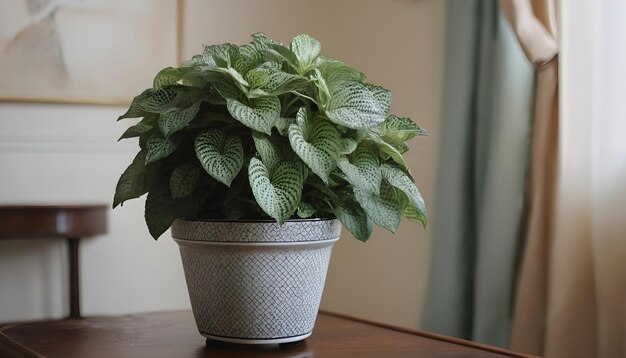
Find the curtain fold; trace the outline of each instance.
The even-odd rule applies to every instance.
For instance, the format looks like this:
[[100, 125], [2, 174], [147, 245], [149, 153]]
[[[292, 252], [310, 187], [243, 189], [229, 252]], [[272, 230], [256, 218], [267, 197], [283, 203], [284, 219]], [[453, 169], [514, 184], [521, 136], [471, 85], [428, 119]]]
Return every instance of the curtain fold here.
[[474, 1], [452, 0], [448, 2], [448, 15], [445, 92], [442, 125], [442, 140], [434, 230], [432, 260], [424, 323], [427, 329], [445, 334], [502, 346], [508, 345], [515, 269], [520, 237], [519, 232], [524, 195], [524, 186], [528, 153], [533, 87], [533, 67], [529, 64], [505, 20], [499, 13], [497, 1]]
[[[626, 191], [626, 145], [622, 137], [626, 129], [623, 84], [626, 80], [626, 72], [623, 68], [626, 51], [614, 48], [626, 35], [626, 3], [609, 0], [604, 0], [586, 7], [599, 10], [602, 22], [594, 23], [594, 14], [588, 13], [584, 32], [595, 34], [599, 45], [584, 49], [593, 61], [565, 74], [571, 76], [581, 76], [580, 70], [589, 71], [583, 75], [593, 79], [593, 87], [580, 91], [568, 86], [563, 98], [559, 99], [559, 78], [555, 24], [557, 6], [550, 0], [502, 0], [502, 5], [526, 53], [537, 69], [531, 163], [525, 231], [525, 247], [518, 281], [511, 342], [512, 349], [553, 358], [624, 357], [626, 298], [626, 223], [624, 219]], [[559, 110], [560, 103], [568, 103], [570, 110], [566, 113]], [[569, 76], [569, 85], [581, 83]], [[572, 93], [585, 94], [584, 98], [572, 97]], [[550, 48], [556, 50], [553, 57], [548, 53]], [[583, 101], [581, 106], [573, 101]]]

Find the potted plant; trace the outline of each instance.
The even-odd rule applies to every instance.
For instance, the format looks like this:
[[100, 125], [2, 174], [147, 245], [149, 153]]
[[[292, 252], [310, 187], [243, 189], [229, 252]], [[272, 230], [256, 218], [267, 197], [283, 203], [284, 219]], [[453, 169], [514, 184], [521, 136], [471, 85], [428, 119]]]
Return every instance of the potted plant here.
[[311, 334], [320, 301], [332, 244], [339, 236], [342, 223], [358, 240], [366, 241], [371, 234], [372, 222], [395, 233], [402, 216], [427, 226], [424, 203], [402, 155], [409, 149], [405, 141], [425, 132], [408, 118], [389, 114], [391, 95], [385, 88], [365, 82], [365, 74], [339, 61], [320, 56], [320, 42], [307, 35], [297, 35], [287, 47], [260, 33], [256, 33], [250, 43], [239, 46], [228, 44], [206, 46], [202, 55], [195, 55], [177, 68], [167, 67], [156, 75], [152, 87], [135, 97], [126, 113], [118, 119], [143, 117], [138, 123], [128, 128], [120, 138], [138, 137], [140, 150], [117, 184], [113, 207], [146, 194], [145, 218], [150, 234], [156, 239], [169, 228], [180, 249], [192, 306], [199, 331], [208, 338], [241, 343], [280, 343], [302, 340]]

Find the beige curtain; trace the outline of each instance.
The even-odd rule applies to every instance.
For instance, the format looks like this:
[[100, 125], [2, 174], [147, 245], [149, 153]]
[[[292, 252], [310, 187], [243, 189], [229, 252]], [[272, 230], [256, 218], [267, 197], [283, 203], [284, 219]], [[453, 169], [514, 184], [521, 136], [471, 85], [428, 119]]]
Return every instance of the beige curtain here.
[[[598, 134], [607, 127], [597, 127], [592, 131], [591, 117], [584, 117], [580, 124], [564, 115], [559, 120], [557, 21], [557, 6], [552, 0], [501, 0], [502, 7], [528, 57], [536, 68], [536, 91], [530, 172], [527, 190], [527, 207], [524, 234], [524, 247], [519, 270], [511, 340], [512, 349], [553, 358], [624, 357], [624, 288], [626, 277], [624, 259], [626, 212], [622, 212], [621, 230], [615, 223], [615, 213], [610, 215], [611, 210], [615, 210], [621, 205], [615, 205], [615, 195], [625, 192], [615, 191], [612, 198], [604, 189], [609, 180], [592, 174], [602, 169], [604, 156], [597, 155], [606, 137]], [[604, 170], [610, 175], [616, 174], [616, 170]], [[626, 188], [626, 179], [620, 184]]]

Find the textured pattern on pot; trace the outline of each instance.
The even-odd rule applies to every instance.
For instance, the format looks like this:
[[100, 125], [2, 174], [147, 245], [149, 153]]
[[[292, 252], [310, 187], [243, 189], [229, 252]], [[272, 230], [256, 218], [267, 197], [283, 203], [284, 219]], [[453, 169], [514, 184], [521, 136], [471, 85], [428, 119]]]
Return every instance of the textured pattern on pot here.
[[339, 238], [341, 226], [337, 220], [291, 220], [281, 226], [275, 222], [265, 221], [247, 221], [224, 222], [208, 220], [177, 220], [172, 227], [172, 235], [179, 245], [188, 289], [196, 323], [201, 334], [212, 339], [241, 343], [281, 343], [302, 340], [311, 334], [318, 311], [333, 243]]

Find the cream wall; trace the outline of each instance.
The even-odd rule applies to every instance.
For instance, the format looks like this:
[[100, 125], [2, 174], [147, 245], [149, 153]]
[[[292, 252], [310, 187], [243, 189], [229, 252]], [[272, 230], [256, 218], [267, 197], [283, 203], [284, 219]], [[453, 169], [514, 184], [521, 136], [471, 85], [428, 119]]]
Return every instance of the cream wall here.
[[[445, 0], [321, 0], [314, 1], [290, 0], [238, 1], [227, 0], [193, 1], [187, 0], [185, 32], [185, 57], [201, 52], [201, 44], [227, 42], [240, 43], [248, 41], [251, 33], [262, 31], [286, 44], [294, 34], [307, 33], [322, 41], [322, 54], [340, 59], [357, 67], [367, 74], [369, 81], [382, 85], [393, 92], [393, 112], [410, 116], [430, 132], [431, 136], [414, 140], [408, 155], [408, 163], [427, 202], [429, 210], [433, 212], [435, 181], [439, 143], [438, 136], [443, 76]], [[335, 245], [322, 304], [323, 309], [346, 313], [361, 317], [407, 326], [419, 327], [429, 262], [429, 253], [432, 231], [420, 229], [416, 224], [404, 222], [395, 237], [383, 230], [375, 229], [371, 240], [365, 245], [347, 234]]]
[[[185, 53], [187, 57], [201, 51], [202, 44], [228, 41], [237, 43], [248, 41], [249, 34], [260, 30], [286, 43], [295, 34], [306, 32], [321, 40], [324, 54], [344, 60], [367, 73], [370, 81], [386, 86], [394, 95], [393, 111], [413, 118], [434, 135], [412, 141], [408, 162], [431, 211], [434, 200], [443, 65], [445, 2], [434, 0], [275, 0], [253, 1], [214, 0], [208, 1], [186, 0]], [[0, 103], [0, 203], [14, 202], [45, 203], [64, 201], [87, 202], [110, 202], [117, 178], [135, 153], [135, 143], [114, 143], [125, 125], [113, 121], [124, 109], [117, 107]], [[82, 309], [85, 314], [111, 314], [185, 308], [189, 307], [178, 251], [166, 234], [157, 244], [149, 238], [143, 222], [143, 200], [130, 202], [110, 213], [110, 234], [83, 243], [81, 250]], [[427, 273], [431, 232], [406, 221], [396, 236], [376, 229], [370, 242], [363, 244], [347, 235], [335, 246], [322, 306], [326, 309], [406, 326], [419, 326]], [[43, 241], [0, 241], [0, 321], [61, 317], [66, 311], [66, 260], [64, 243]]]

